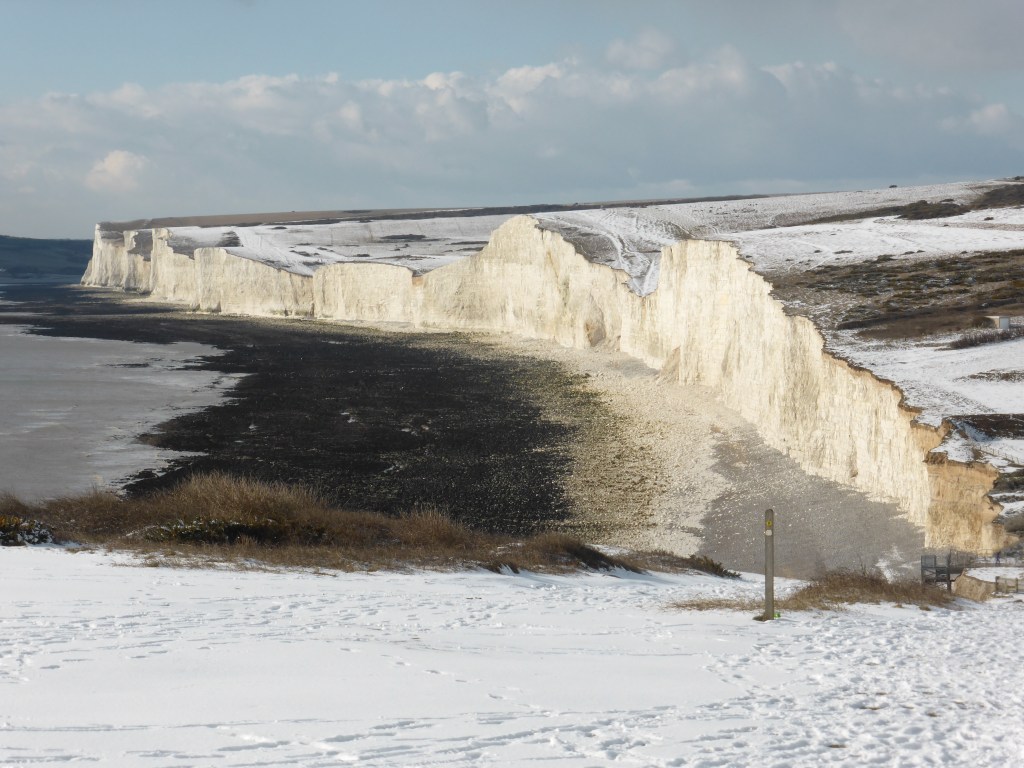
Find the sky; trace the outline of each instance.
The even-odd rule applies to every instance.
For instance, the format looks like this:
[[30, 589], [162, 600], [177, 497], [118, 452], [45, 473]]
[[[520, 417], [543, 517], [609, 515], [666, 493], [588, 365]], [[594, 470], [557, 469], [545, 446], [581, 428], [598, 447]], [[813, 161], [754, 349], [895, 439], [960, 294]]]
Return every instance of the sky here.
[[0, 68], [0, 234], [39, 237], [91, 237], [94, 222], [148, 217], [268, 211], [529, 204], [836, 190], [1024, 175], [1024, 3], [1017, 0], [579, 0], [359, 0], [88, 0], [0, 0]]

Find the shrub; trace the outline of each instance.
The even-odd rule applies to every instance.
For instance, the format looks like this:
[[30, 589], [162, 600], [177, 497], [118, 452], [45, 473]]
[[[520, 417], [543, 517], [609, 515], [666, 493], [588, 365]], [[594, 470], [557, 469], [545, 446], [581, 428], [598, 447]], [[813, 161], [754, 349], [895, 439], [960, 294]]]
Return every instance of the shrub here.
[[244, 520], [225, 520], [197, 518], [187, 522], [179, 521], [166, 525], [152, 527], [143, 532], [145, 537], [152, 541], [169, 541], [216, 545], [231, 545], [243, 539], [262, 545], [272, 545], [284, 543], [288, 537], [288, 528], [286, 524], [268, 518]]
[[546, 533], [528, 539], [518, 553], [528, 568], [535, 562], [546, 562], [556, 566], [560, 565], [568, 569], [583, 567], [595, 570], [608, 570], [620, 568], [634, 572], [641, 570], [624, 559], [608, 555], [595, 548], [585, 544], [570, 536], [558, 533]]
[[1015, 326], [1008, 329], [989, 328], [982, 330], [972, 330], [951, 341], [948, 346], [949, 349], [962, 349], [1024, 337], [1024, 326]]
[[12, 497], [0, 497], [0, 513], [24, 518], [32, 515], [51, 527], [56, 540], [98, 544], [144, 552], [170, 552], [181, 561], [194, 564], [195, 558], [267, 563], [271, 565], [362, 569], [418, 567], [486, 567], [552, 571], [624, 569], [699, 570], [730, 576], [722, 566], [707, 558], [680, 558], [663, 552], [633, 553], [628, 557], [610, 556], [565, 534], [546, 533], [520, 540], [476, 531], [448, 517], [443, 510], [424, 508], [396, 517], [377, 513], [330, 508], [311, 490], [215, 474], [190, 478], [175, 487], [145, 497], [123, 498], [101, 491], [29, 506]]

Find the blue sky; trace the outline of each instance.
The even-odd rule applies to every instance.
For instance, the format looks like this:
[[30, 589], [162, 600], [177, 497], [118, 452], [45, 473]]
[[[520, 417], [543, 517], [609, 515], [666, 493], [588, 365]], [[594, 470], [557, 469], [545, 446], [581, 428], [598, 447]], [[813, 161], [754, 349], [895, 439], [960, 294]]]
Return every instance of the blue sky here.
[[761, 192], [796, 192], [1024, 174], [1024, 4], [1015, 0], [825, 0], [721, 1], [607, 0], [427, 1], [191, 0], [0, 0], [0, 66], [0, 234], [89, 237], [95, 220], [240, 211], [563, 202]]

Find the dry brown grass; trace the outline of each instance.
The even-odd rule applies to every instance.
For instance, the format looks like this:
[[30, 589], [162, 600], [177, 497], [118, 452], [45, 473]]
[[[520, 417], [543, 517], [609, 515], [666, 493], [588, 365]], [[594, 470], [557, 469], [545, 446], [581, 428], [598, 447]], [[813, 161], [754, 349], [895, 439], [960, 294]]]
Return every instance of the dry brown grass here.
[[763, 610], [763, 604], [757, 600], [740, 598], [708, 597], [677, 601], [669, 604], [669, 608], [685, 611], [700, 611], [723, 610], [750, 612]]
[[[925, 610], [935, 607], [949, 606], [953, 601], [953, 596], [945, 590], [932, 586], [923, 585], [915, 580], [901, 580], [889, 582], [881, 574], [846, 571], [834, 571], [813, 580], [792, 594], [775, 600], [776, 610], [783, 611], [842, 610], [847, 605], [890, 603], [901, 605], [913, 605]], [[763, 611], [763, 602], [755, 599], [716, 598], [681, 601], [670, 606], [680, 610], [732, 610], [756, 612]]]
[[481, 567], [493, 570], [564, 572], [581, 569], [606, 570], [610, 569], [679, 571], [696, 570], [730, 576], [720, 565], [706, 558], [681, 558], [662, 552], [632, 553], [627, 557], [608, 555], [567, 535], [545, 534], [519, 539], [474, 531], [448, 518], [440, 509], [424, 508], [396, 517], [375, 513], [332, 508], [311, 491], [302, 488], [214, 474], [192, 478], [171, 489], [140, 498], [122, 498], [112, 493], [96, 492], [30, 505], [11, 496], [0, 496], [0, 515], [41, 521], [59, 542], [75, 542], [137, 552], [156, 563], [186, 565], [231, 563], [243, 566], [261, 565], [356, 570], [401, 569], [416, 567], [451, 569]]
[[846, 571], [836, 571], [814, 580], [796, 592], [781, 601], [782, 608], [788, 610], [828, 610], [851, 604], [864, 603], [872, 604], [889, 603], [922, 607], [942, 607], [952, 603], [953, 597], [949, 592], [934, 586], [923, 585], [919, 581], [910, 579], [888, 582], [881, 574]]

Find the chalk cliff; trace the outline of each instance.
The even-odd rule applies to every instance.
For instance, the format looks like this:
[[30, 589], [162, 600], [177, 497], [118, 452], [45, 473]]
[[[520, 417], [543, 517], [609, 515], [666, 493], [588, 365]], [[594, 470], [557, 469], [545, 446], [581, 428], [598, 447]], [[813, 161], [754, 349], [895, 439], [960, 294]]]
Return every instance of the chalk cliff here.
[[807, 318], [787, 313], [766, 279], [755, 272], [731, 242], [685, 239], [662, 248], [657, 288], [644, 297], [630, 289], [627, 274], [589, 260], [561, 235], [529, 216], [517, 216], [497, 228], [481, 252], [421, 274], [387, 263], [325, 263], [306, 275], [279, 269], [232, 252], [231, 247], [201, 247], [185, 253], [173, 249], [171, 232], [165, 228], [116, 232], [98, 227], [93, 256], [82, 283], [118, 287], [204, 311], [270, 316], [292, 315], [366, 324], [399, 323], [418, 329], [479, 331], [514, 334], [581, 348], [607, 345], [636, 357], [674, 381], [708, 386], [726, 404], [754, 424], [767, 443], [793, 456], [807, 471], [859, 489], [874, 498], [896, 502], [926, 533], [928, 545], [985, 550], [1003, 547], [1008, 537], [995, 520], [1000, 508], [987, 497], [998, 471], [986, 463], [957, 463], [934, 451], [950, 427], [919, 424], [897, 387], [830, 354], [818, 329]]

